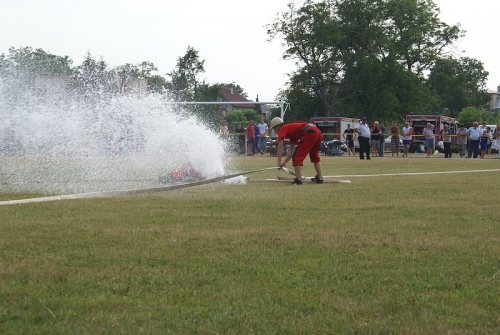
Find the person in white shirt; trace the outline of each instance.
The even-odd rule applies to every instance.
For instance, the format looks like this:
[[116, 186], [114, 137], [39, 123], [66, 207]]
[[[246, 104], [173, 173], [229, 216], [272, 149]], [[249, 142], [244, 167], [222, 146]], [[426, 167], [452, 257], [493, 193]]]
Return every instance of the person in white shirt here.
[[468, 158], [478, 158], [479, 150], [480, 136], [481, 138], [482, 133], [478, 127], [478, 123], [477, 122], [473, 122], [473, 127], [470, 127], [467, 131], [469, 142], [468, 154]]
[[366, 159], [370, 161], [370, 136], [371, 132], [370, 128], [367, 124], [367, 119], [368, 118], [364, 117], [361, 119], [361, 123], [356, 126], [354, 130], [358, 135], [359, 147], [359, 155], [360, 159], [364, 159], [365, 153], [366, 155]]
[[498, 155], [500, 159], [500, 125], [499, 123], [493, 131], [493, 139], [495, 140], [495, 144], [497, 149], [499, 153]]
[[404, 146], [404, 150], [403, 157], [408, 157], [409, 150], [411, 145], [412, 135], [413, 130], [411, 126], [410, 128], [409, 122], [406, 122], [404, 127], [401, 130], [401, 138]]
[[268, 125], [264, 122], [264, 118], [262, 117], [261, 116], [259, 124], [257, 126], [259, 129], [259, 139], [258, 137], [260, 152], [263, 155], [266, 150], [267, 145]]

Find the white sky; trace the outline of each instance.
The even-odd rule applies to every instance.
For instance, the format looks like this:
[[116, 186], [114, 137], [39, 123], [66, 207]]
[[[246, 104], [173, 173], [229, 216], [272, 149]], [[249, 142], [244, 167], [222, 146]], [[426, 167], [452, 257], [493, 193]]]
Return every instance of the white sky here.
[[[97, 58], [101, 55], [110, 67], [131, 63], [153, 62], [163, 76], [175, 67], [177, 59], [184, 55], [188, 46], [198, 50], [200, 58], [205, 60], [205, 72], [202, 78], [208, 83], [234, 82], [242, 87], [253, 101], [258, 93], [260, 101], [273, 101], [279, 89], [284, 87], [287, 78], [285, 74], [295, 68], [293, 61], [282, 61], [283, 48], [279, 39], [269, 43], [264, 25], [269, 24], [278, 12], [286, 11], [289, 0], [0, 0], [0, 53], [7, 53], [10, 47], [28, 47], [39, 48], [56, 55], [70, 57], [76, 66], [81, 64], [87, 51]], [[462, 55], [482, 61], [489, 74], [488, 89], [495, 90], [500, 83], [500, 71], [495, 48], [500, 27], [494, 24], [499, 20], [500, 0], [459, 1], [455, 0], [433, 0], [441, 9], [441, 19], [451, 25], [460, 22], [467, 32], [466, 37], [458, 43], [458, 50], [466, 50]]]

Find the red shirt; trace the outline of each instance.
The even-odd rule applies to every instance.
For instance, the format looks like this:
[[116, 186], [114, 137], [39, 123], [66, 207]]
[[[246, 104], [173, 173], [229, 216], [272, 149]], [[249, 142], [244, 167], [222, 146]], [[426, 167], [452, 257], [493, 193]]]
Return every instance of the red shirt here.
[[253, 125], [250, 125], [246, 127], [247, 137], [250, 139], [255, 139], [255, 130]]
[[304, 126], [308, 124], [308, 122], [291, 122], [293, 123], [286, 124], [282, 126], [281, 127], [278, 133], [278, 141], [283, 140], [281, 139], [288, 138], [290, 141], [290, 143], [297, 144], [298, 140], [302, 137], [302, 130]]

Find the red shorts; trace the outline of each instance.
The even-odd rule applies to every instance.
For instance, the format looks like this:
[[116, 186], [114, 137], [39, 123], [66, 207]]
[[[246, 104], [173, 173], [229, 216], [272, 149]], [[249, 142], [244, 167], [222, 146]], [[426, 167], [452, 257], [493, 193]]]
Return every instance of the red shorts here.
[[309, 154], [311, 162], [314, 163], [320, 162], [320, 158], [319, 154], [321, 146], [322, 137], [323, 137], [321, 132], [316, 126], [310, 126], [302, 135], [296, 147], [292, 157], [292, 166], [303, 166], [303, 162], [307, 155]]

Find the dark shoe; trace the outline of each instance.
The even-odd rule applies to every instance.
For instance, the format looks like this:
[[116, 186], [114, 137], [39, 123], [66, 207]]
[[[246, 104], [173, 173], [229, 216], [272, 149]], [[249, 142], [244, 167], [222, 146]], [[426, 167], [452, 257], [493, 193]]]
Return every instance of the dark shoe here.
[[323, 182], [323, 178], [319, 179], [317, 175], [315, 177], [311, 178], [311, 180], [313, 183], [322, 184]]
[[302, 181], [296, 178], [295, 178], [293, 182], [292, 181], [291, 185], [302, 185]]
[[372, 158], [368, 157], [365, 159], [369, 160]]

